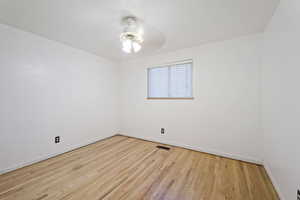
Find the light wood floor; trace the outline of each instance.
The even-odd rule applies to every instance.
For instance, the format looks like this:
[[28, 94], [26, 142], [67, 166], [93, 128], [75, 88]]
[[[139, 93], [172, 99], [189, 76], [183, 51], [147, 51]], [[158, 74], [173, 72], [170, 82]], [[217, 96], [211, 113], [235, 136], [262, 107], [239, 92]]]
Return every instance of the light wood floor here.
[[114, 137], [98, 142], [44, 161], [0, 176], [0, 200], [7, 200], [76, 200], [106, 200], [110, 199], [115, 200], [124, 199], [135, 200], [144, 199], [167, 200], [263, 200], [279, 200], [262, 166], [255, 165], [176, 147], [171, 147], [171, 151], [156, 149], [157, 143], [150, 142], [122, 136], [114, 136]]

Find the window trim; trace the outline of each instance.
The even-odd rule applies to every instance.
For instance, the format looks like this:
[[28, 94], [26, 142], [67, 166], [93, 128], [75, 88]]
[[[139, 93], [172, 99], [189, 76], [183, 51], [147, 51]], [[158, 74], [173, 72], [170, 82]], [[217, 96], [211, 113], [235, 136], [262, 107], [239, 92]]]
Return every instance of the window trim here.
[[[154, 66], [156, 67], [151, 67], [147, 68], [147, 98], [145, 99], [152, 100], [193, 100], [194, 98], [194, 92], [193, 88], [194, 82], [193, 83], [194, 69], [194, 63], [192, 59], [191, 59], [180, 60], [182, 61], [171, 62], [166, 64], [160, 65]], [[151, 69], [160, 68], [171, 67], [175, 65], [184, 64], [186, 64], [189, 63], [191, 64], [191, 96], [189, 97], [150, 97], [149, 94], [150, 84], [150, 80], [149, 76], [151, 74], [149, 73]]]
[[192, 100], [195, 98], [193, 97], [147, 97], [148, 100]]

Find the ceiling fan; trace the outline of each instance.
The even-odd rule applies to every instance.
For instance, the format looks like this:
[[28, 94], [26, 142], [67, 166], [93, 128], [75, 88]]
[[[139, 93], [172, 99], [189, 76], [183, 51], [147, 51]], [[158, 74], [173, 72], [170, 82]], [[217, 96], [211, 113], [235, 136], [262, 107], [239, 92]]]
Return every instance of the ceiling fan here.
[[136, 17], [131, 16], [127, 16], [122, 19], [122, 25], [124, 26], [123, 31], [120, 35], [120, 40], [122, 44], [122, 50], [126, 53], [136, 53], [141, 50], [142, 46], [142, 44], [144, 41], [144, 32], [143, 28], [141, 24]]
[[144, 33], [143, 29], [137, 18], [132, 16], [127, 16], [129, 17], [124, 17], [122, 20], [122, 24], [124, 27], [123, 31], [120, 36], [120, 38], [122, 45], [122, 50], [126, 53], [136, 53], [141, 50], [142, 46], [142, 44], [144, 41], [144, 36], [143, 38]]
[[120, 40], [122, 48], [122, 51], [126, 53], [127, 54], [134, 54], [140, 52], [143, 46], [144, 51], [149, 52], [153, 52], [157, 50], [161, 49], [165, 42], [165, 38], [163, 34], [155, 28], [147, 23], [146, 22], [127, 11], [127, 15], [122, 15], [125, 16], [121, 18], [121, 22], [122, 30], [120, 34]]

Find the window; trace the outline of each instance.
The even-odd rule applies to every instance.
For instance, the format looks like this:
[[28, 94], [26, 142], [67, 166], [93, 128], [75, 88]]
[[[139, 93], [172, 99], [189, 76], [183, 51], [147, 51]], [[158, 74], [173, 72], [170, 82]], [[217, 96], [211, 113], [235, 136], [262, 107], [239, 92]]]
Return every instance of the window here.
[[155, 98], [184, 98], [189, 99], [193, 98], [192, 95], [192, 61], [191, 60], [182, 62], [160, 67], [148, 68], [148, 99]]

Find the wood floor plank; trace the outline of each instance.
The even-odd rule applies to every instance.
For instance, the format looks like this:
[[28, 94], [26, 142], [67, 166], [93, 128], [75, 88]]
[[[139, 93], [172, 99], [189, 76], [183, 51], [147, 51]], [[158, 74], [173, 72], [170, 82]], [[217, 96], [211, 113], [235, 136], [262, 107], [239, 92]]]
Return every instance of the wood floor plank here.
[[0, 176], [0, 200], [101, 200], [135, 200], [139, 199], [156, 200], [273, 200], [279, 200], [278, 196], [266, 172], [262, 166], [239, 161], [171, 146], [169, 151], [156, 148], [157, 143], [121, 136], [115, 136], [110, 138], [26, 167], [4, 174]]

